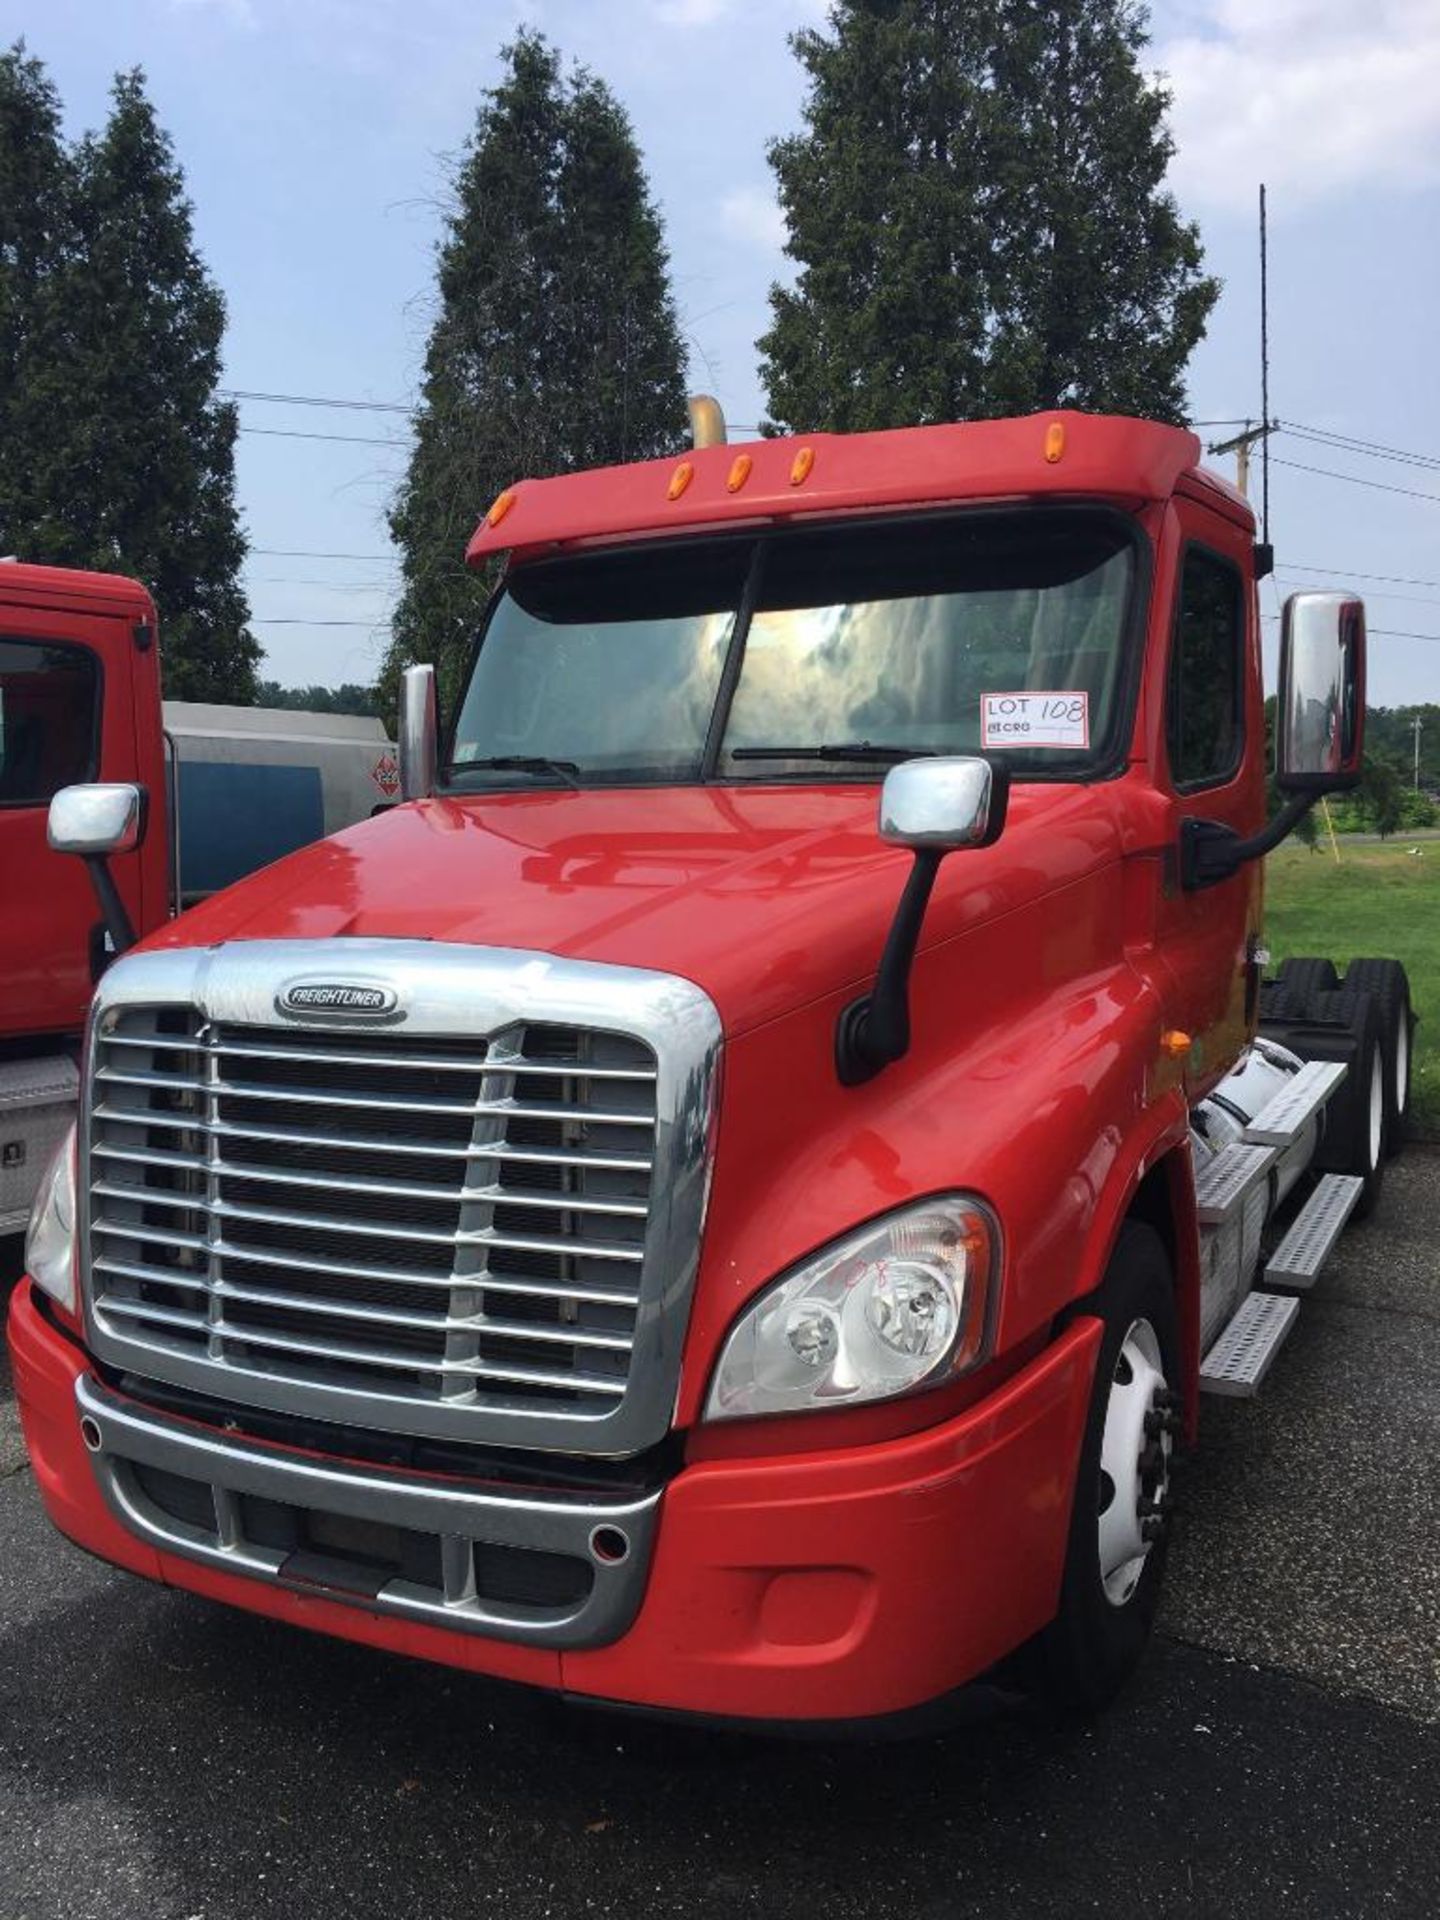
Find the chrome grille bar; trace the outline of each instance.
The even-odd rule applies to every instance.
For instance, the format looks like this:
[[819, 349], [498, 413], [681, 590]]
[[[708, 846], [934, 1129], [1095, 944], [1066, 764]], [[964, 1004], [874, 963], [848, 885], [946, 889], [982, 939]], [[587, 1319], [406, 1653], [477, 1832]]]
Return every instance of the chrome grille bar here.
[[[343, 1053], [276, 1048], [231, 1041], [215, 1049], [224, 1057], [300, 1062], [327, 1066], [351, 1066], [475, 1073], [475, 1063], [437, 1055]], [[561, 1065], [517, 1056], [504, 1058], [503, 1072], [530, 1076], [655, 1084], [656, 1072], [646, 1069]], [[109, 1044], [147, 1049], [194, 1052], [193, 1042], [159, 1036], [139, 1037], [116, 1034]]]
[[91, 1183], [94, 1197], [155, 1205], [190, 1212], [202, 1210], [212, 1219], [325, 1231], [341, 1227], [347, 1233], [437, 1247], [484, 1246], [524, 1252], [551, 1253], [569, 1257], [580, 1256], [639, 1264], [643, 1259], [642, 1248], [553, 1236], [509, 1236], [487, 1229], [452, 1232], [366, 1222], [323, 1214], [312, 1214], [246, 1206], [220, 1198], [198, 1207], [195, 1194], [169, 1192], [144, 1186], [117, 1185], [103, 1180]]
[[501, 1158], [523, 1164], [595, 1168], [648, 1173], [654, 1164], [648, 1155], [636, 1153], [577, 1153], [516, 1146], [507, 1143], [455, 1145], [427, 1140], [422, 1150], [413, 1143], [274, 1128], [266, 1129], [232, 1122], [212, 1121], [195, 1117], [133, 1112], [103, 1104], [96, 1107], [92, 1118], [112, 1125], [215, 1134], [220, 1137], [281, 1146], [319, 1147], [370, 1155], [424, 1152], [427, 1156], [460, 1160]]
[[102, 1083], [191, 1094], [198, 1100], [218, 1097], [290, 1102], [303, 1100], [306, 1104], [389, 1113], [473, 1118], [478, 1115], [647, 1127], [654, 1121], [642, 1114], [545, 1103], [523, 1104], [512, 1099], [494, 1102], [466, 1103], [408, 1100], [392, 1094], [376, 1097], [341, 1094], [314, 1087], [268, 1088], [219, 1080], [199, 1082], [171, 1075], [128, 1072], [102, 1066], [96, 1076]]
[[[213, 1165], [222, 1176], [345, 1194], [349, 1193], [454, 1203], [458, 1191], [454, 1188], [403, 1182], [380, 1182], [336, 1174], [325, 1176], [279, 1170], [269, 1166], [217, 1161]], [[551, 1195], [494, 1185], [468, 1191], [468, 1197], [521, 1207], [547, 1209], [571, 1214], [582, 1213], [644, 1219], [649, 1211], [645, 1203], [585, 1197], [581, 1195]], [[98, 1156], [138, 1165], [170, 1167], [203, 1172], [208, 1164], [201, 1156], [117, 1148], [106, 1143], [97, 1143], [93, 1151]], [[131, 1197], [131, 1189], [125, 1189], [125, 1197]]]
[[[451, 1276], [299, 1258], [254, 1248], [242, 1249], [221, 1239], [212, 1246], [198, 1236], [169, 1236], [164, 1244], [206, 1249], [249, 1263], [364, 1282], [372, 1282], [449, 1293], [454, 1285]], [[487, 1291], [542, 1300], [633, 1307], [639, 1304], [638, 1293], [616, 1288], [552, 1284], [512, 1276], [493, 1268], [487, 1278]], [[156, 1284], [203, 1284], [195, 1278], [185, 1279], [186, 1269], [178, 1267], [166, 1269], [131, 1260], [117, 1258], [101, 1252], [93, 1255], [93, 1268]], [[140, 1227], [131, 1232], [130, 1237], [154, 1242], [158, 1237], [154, 1230]], [[106, 1238], [125, 1238], [123, 1231], [106, 1226]]]
[[[415, 1358], [403, 1350], [298, 1337], [228, 1322], [220, 1316], [168, 1308], [143, 1302], [106, 1301], [103, 1312], [194, 1333], [218, 1333], [220, 1337], [253, 1346], [329, 1360], [410, 1369], [416, 1368]], [[592, 1392], [623, 1397], [624, 1380], [565, 1372], [547, 1373], [537, 1367], [504, 1367], [478, 1362], [440, 1358], [421, 1362], [419, 1371], [444, 1375], [462, 1374], [471, 1380], [487, 1380], [573, 1390], [578, 1380]]]

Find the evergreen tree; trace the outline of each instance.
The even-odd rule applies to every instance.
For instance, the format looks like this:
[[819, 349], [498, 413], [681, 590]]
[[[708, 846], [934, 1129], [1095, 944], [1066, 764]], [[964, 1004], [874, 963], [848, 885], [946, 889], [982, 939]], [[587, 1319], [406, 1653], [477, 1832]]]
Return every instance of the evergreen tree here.
[[771, 415], [793, 428], [843, 430], [981, 417], [1068, 405], [1180, 420], [1185, 412], [1183, 372], [1219, 290], [1202, 272], [1198, 230], [1183, 221], [1162, 183], [1173, 145], [1165, 125], [1168, 92], [1141, 72], [1147, 17], [1138, 0], [835, 0], [828, 32], [800, 31], [791, 42], [810, 79], [804, 131], [769, 148], [799, 275], [794, 288], [772, 288], [773, 324], [760, 343]]
[[19, 551], [38, 513], [32, 447], [45, 402], [44, 354], [40, 337], [45, 289], [61, 258], [69, 192], [69, 159], [60, 136], [60, 99], [40, 63], [27, 55], [22, 41], [0, 56], [0, 552]]
[[347, 682], [335, 687], [312, 685], [304, 687], [285, 687], [273, 679], [258, 682], [254, 704], [258, 707], [364, 717], [378, 717], [375, 689], [370, 686]]
[[402, 549], [403, 588], [381, 681], [382, 711], [392, 711], [400, 668], [414, 660], [435, 661], [446, 697], [457, 688], [489, 584], [464, 565], [465, 546], [491, 500], [515, 479], [659, 454], [678, 442], [684, 431], [684, 357], [668, 283], [664, 241], [628, 118], [604, 84], [582, 70], [562, 77], [559, 57], [541, 36], [523, 32], [505, 51], [506, 71], [485, 98], [455, 182], [455, 203], [438, 255], [438, 311], [428, 345], [414, 454], [390, 515], [391, 530]]
[[29, 516], [6, 529], [7, 542], [34, 560], [134, 574], [150, 587], [161, 617], [167, 694], [181, 698], [244, 702], [253, 699], [260, 648], [246, 628], [248, 606], [238, 577], [246, 549], [234, 497], [235, 409], [217, 400], [225, 306], [193, 244], [191, 212], [171, 143], [157, 123], [139, 72], [116, 77], [111, 115], [102, 134], [84, 138], [72, 156], [59, 255], [38, 293], [28, 380], [21, 383], [21, 428], [14, 458], [31, 476]]

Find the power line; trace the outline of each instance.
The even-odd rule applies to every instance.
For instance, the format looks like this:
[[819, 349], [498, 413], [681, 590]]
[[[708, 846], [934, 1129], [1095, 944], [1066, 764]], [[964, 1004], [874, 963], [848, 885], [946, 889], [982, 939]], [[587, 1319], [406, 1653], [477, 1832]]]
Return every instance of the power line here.
[[1294, 572], [1377, 581], [1399, 584], [1440, 588], [1440, 581], [1403, 576], [1393, 576], [1365, 573], [1351, 569], [1307, 565], [1302, 563], [1294, 563], [1286, 570]]
[[314, 619], [296, 617], [251, 616], [250, 625], [274, 625], [334, 628], [361, 628], [371, 632], [388, 623], [383, 619], [370, 620]]
[[408, 404], [352, 398], [327, 398], [319, 396], [236, 389], [220, 389], [222, 396], [236, 401], [280, 404], [330, 409], [388, 413], [408, 416], [413, 410]]
[[1440, 457], [1391, 447], [1373, 441], [1291, 421], [1278, 421], [1276, 425], [1298, 437], [1315, 441], [1322, 444], [1400, 463], [1440, 470]]
[[[1388, 592], [1381, 590], [1372, 590], [1367, 593], [1367, 598], [1384, 599], [1407, 604], [1435, 606], [1440, 605], [1440, 600], [1433, 595], [1407, 595]], [[1302, 589], [1306, 583], [1299, 577], [1304, 570], [1286, 569], [1285, 576], [1286, 583]], [[1272, 578], [1278, 577], [1272, 573]]]
[[306, 550], [283, 550], [252, 546], [247, 551], [253, 556], [384, 563], [393, 565], [398, 563], [398, 556], [393, 554], [368, 554]]
[[1275, 456], [1274, 464], [1292, 469], [1335, 479], [1356, 485], [1440, 504], [1440, 494], [1436, 494], [1374, 481], [1357, 475], [1353, 475], [1289, 460]]
[[274, 429], [242, 425], [237, 429], [241, 434], [347, 444], [357, 444], [386, 447], [398, 451], [406, 451], [405, 443], [399, 439], [367, 436], [328, 434], [286, 429]]
[[[1440, 644], [1440, 634], [1427, 634], [1404, 630], [1385, 629], [1371, 626], [1367, 623], [1366, 630], [1368, 636], [1397, 637]], [[1268, 624], [1276, 624], [1281, 616], [1262, 614], [1261, 619]]]

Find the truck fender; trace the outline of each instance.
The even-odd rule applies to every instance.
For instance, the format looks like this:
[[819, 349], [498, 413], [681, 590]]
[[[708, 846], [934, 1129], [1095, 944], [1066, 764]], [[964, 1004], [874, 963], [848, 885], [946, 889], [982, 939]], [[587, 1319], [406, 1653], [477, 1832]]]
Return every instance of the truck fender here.
[[1101, 1285], [1123, 1223], [1138, 1218], [1155, 1228], [1167, 1247], [1174, 1276], [1181, 1351], [1182, 1379], [1176, 1383], [1184, 1398], [1187, 1442], [1195, 1442], [1198, 1416], [1200, 1264], [1188, 1111], [1182, 1092], [1177, 1088], [1150, 1105], [1128, 1136], [1095, 1211], [1079, 1270], [1077, 1295], [1065, 1318], [1084, 1312], [1087, 1301]]

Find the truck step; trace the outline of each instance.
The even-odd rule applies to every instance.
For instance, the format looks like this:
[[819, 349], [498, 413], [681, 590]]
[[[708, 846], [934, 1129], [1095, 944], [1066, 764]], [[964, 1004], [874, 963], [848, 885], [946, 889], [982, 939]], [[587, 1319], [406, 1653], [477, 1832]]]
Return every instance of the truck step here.
[[1266, 1284], [1301, 1290], [1311, 1287], [1322, 1269], [1362, 1193], [1365, 1181], [1359, 1176], [1331, 1173], [1322, 1177], [1267, 1264], [1265, 1271]]
[[1342, 1061], [1311, 1060], [1295, 1073], [1245, 1128], [1242, 1137], [1247, 1142], [1282, 1147], [1289, 1146], [1344, 1080], [1347, 1069]]
[[1300, 1302], [1292, 1296], [1253, 1291], [1247, 1296], [1203, 1359], [1199, 1379], [1200, 1390], [1231, 1397], [1254, 1397], [1298, 1314]]
[[1197, 1214], [1201, 1225], [1222, 1225], [1240, 1203], [1254, 1181], [1266, 1172], [1275, 1157], [1275, 1147], [1238, 1140], [1226, 1146], [1197, 1166], [1195, 1175]]

